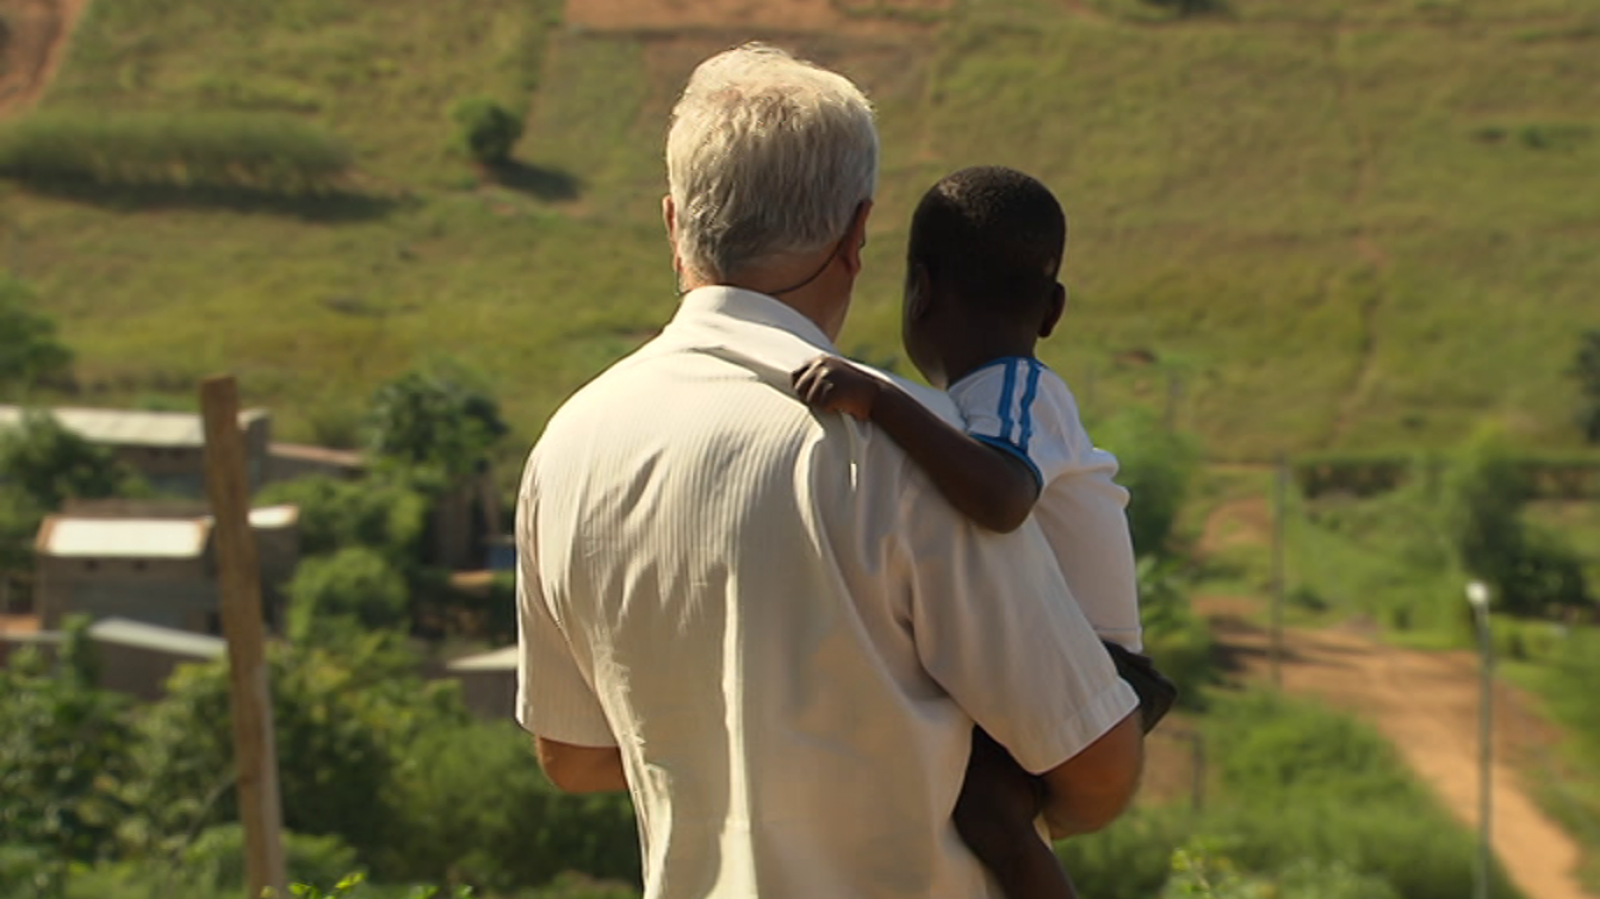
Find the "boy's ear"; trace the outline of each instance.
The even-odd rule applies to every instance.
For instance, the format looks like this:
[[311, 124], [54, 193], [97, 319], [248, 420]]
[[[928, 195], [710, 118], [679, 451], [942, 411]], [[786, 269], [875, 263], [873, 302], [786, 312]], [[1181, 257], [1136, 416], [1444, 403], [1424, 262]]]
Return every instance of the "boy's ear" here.
[[927, 266], [919, 261], [911, 264], [907, 274], [904, 303], [905, 305], [904, 316], [907, 321], [919, 321], [927, 317], [932, 311], [932, 300], [931, 279]]
[[1052, 289], [1041, 324], [1038, 336], [1043, 339], [1050, 336], [1064, 313], [1066, 306], [1067, 295], [1066, 288], [1058, 281]]

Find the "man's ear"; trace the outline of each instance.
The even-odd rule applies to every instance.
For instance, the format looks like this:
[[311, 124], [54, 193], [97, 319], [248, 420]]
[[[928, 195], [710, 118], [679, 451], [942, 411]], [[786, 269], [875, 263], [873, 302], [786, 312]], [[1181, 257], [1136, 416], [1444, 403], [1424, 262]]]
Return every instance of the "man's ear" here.
[[853, 276], [859, 274], [862, 266], [861, 252], [866, 242], [866, 228], [868, 219], [874, 203], [869, 199], [861, 202], [858, 206], [840, 249], [840, 256], [843, 260], [849, 273]]
[[1038, 335], [1041, 338], [1049, 337], [1059, 322], [1066, 308], [1067, 294], [1066, 288], [1058, 281], [1053, 287]]
[[664, 224], [672, 254], [673, 270], [681, 279], [683, 268], [677, 248], [676, 231], [676, 212], [675, 205], [670, 194], [662, 197], [662, 212]]

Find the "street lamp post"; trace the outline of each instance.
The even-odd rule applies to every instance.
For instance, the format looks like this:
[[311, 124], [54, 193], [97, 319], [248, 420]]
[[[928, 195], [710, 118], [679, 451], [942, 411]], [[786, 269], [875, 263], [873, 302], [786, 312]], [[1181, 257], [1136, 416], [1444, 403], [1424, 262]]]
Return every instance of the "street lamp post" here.
[[1491, 829], [1492, 766], [1493, 664], [1492, 641], [1489, 623], [1490, 589], [1483, 581], [1473, 580], [1466, 585], [1466, 595], [1474, 613], [1480, 658], [1479, 755], [1479, 842], [1474, 880], [1474, 899], [1489, 899], [1490, 860], [1492, 856]]

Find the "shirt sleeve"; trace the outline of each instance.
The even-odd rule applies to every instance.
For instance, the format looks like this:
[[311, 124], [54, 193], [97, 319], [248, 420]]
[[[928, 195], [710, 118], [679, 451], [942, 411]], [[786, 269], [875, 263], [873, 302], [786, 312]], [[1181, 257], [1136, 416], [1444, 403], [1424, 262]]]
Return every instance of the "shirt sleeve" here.
[[537, 506], [530, 460], [530, 472], [525, 478], [517, 509], [516, 544], [518, 553], [517, 590], [519, 640], [516, 718], [526, 731], [547, 739], [579, 746], [598, 747], [618, 745], [602, 706], [573, 651], [569, 638], [553, 611], [540, 581], [537, 548]]
[[1045, 540], [1032, 521], [1010, 534], [990, 533], [970, 523], [946, 502], [919, 471], [911, 471], [905, 491], [900, 530], [910, 586], [911, 626], [922, 666], [970, 716], [1031, 772], [1043, 773], [1075, 755], [1131, 713], [1137, 706], [1136, 694], [1117, 675], [1109, 656], [1071, 595]]
[[1114, 481], [1119, 465], [1114, 454], [1095, 447], [1080, 418], [1076, 402], [1066, 384], [1052, 372], [1044, 370], [1036, 400], [1028, 410], [1033, 426], [1030, 451], [1045, 480], [1034, 514], [1047, 536], [1070, 588], [1099, 636], [1137, 652], [1142, 650], [1142, 631], [1139, 619], [1136, 564], [1127, 517], [1128, 491]]

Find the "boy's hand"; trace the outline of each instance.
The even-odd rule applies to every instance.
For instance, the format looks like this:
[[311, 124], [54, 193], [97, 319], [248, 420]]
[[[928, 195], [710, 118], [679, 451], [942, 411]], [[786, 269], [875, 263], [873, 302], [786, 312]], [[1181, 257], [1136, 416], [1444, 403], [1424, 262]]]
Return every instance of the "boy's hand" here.
[[819, 356], [792, 374], [792, 382], [800, 398], [809, 406], [826, 411], [843, 412], [863, 421], [870, 420], [873, 403], [881, 392], [883, 381], [862, 371], [843, 359], [831, 356]]

